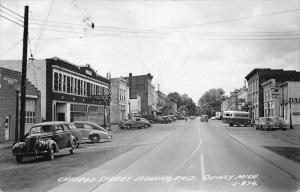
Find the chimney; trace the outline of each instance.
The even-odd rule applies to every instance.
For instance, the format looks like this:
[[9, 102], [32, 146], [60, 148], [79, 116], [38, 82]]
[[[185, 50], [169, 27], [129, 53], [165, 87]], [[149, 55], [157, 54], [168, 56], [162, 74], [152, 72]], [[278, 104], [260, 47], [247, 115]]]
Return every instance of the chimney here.
[[129, 73], [128, 83], [129, 85], [129, 98], [132, 99], [132, 73]]

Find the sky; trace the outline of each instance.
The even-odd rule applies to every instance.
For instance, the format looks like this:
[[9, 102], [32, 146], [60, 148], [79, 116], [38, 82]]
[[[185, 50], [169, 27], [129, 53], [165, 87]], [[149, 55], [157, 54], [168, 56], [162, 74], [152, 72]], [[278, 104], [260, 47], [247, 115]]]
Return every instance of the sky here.
[[166, 94], [176, 91], [181, 94], [187, 94], [197, 103], [198, 99], [208, 90], [214, 88], [223, 88], [227, 95], [236, 88], [241, 88], [245, 83], [245, 76], [255, 68], [268, 68], [300, 71], [300, 0], [209, 0], [178, 0], [174, 1], [160, 0], [134, 0], [130, 1], [124, 0], [24, 0], [0, 0], [0, 59], [5, 60], [22, 58], [23, 18], [25, 5], [29, 5], [29, 48], [28, 55], [32, 54], [35, 59], [41, 59], [53, 57], [59, 57], [77, 65], [90, 64], [100, 75], [105, 76], [109, 71], [112, 77], [128, 76], [128, 74], [139, 75], [150, 73], [154, 76], [152, 83]]

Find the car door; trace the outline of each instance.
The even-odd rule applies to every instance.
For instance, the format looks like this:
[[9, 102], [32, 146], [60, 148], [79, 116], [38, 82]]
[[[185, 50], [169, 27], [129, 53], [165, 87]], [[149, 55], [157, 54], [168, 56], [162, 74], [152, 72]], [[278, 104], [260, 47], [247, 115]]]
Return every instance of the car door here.
[[77, 125], [76, 126], [79, 131], [80, 129], [81, 135], [82, 133], [82, 138], [86, 140], [90, 139], [89, 138], [89, 131], [85, 129], [84, 124], [82, 123], [77, 122], [73, 124]]
[[55, 141], [57, 144], [59, 148], [60, 149], [66, 148], [65, 147], [66, 143], [66, 137], [64, 129], [62, 124], [57, 124], [59, 125], [55, 125], [54, 135]]
[[64, 148], [69, 147], [71, 147], [72, 139], [73, 138], [72, 135], [70, 128], [67, 124], [63, 124], [63, 126], [65, 133], [65, 139], [63, 143], [64, 143]]
[[78, 141], [82, 140], [83, 136], [81, 132], [76, 126], [77, 125], [71, 124], [66, 125], [68, 126], [73, 136], [75, 137], [76, 141]]
[[140, 118], [136, 118], [135, 117], [134, 122], [135, 127], [139, 127], [142, 126], [143, 123], [142, 123]]

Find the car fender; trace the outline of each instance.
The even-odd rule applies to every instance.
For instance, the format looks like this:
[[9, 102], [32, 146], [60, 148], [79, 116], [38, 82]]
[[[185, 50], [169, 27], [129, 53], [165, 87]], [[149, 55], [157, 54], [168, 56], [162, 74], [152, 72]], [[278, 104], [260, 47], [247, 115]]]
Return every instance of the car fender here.
[[89, 135], [89, 139], [92, 135], [99, 135], [100, 138], [102, 133], [103, 134], [105, 134], [99, 131], [93, 130], [91, 131], [90, 131]]
[[53, 140], [50, 139], [46, 141], [46, 143], [48, 147], [49, 150], [50, 146], [54, 146], [54, 152], [59, 152], [59, 149], [57, 143]]

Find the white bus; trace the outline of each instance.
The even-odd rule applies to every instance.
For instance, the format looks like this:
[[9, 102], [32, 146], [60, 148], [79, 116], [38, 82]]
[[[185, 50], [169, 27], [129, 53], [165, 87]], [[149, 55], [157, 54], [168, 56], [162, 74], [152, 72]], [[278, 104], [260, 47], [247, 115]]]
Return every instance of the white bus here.
[[224, 111], [223, 114], [223, 120], [222, 118], [223, 123], [228, 123], [230, 127], [235, 125], [240, 126], [240, 125], [249, 126], [247, 125], [251, 126], [251, 121], [250, 114], [249, 112], [241, 111]]

